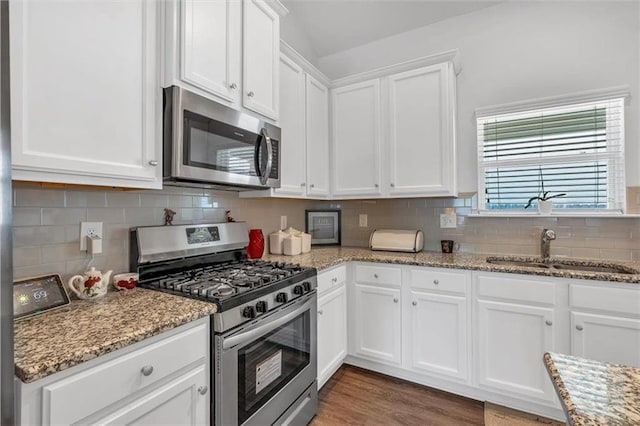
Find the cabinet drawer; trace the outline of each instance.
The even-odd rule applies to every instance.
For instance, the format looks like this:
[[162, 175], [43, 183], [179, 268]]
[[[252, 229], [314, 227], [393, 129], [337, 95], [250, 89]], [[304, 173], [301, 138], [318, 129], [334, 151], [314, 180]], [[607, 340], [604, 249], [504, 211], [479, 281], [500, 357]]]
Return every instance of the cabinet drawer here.
[[346, 281], [346, 266], [343, 265], [324, 271], [318, 274], [317, 278], [318, 286], [318, 294], [321, 294], [335, 286], [340, 283]]
[[367, 265], [355, 265], [355, 280], [360, 283], [383, 284], [401, 285], [401, 270], [398, 268], [381, 266]]
[[[70, 424], [76, 422], [149, 385], [169, 376], [179, 370], [199, 360], [206, 362], [208, 342], [207, 325], [203, 324], [175, 335], [59, 381], [43, 387], [43, 424]], [[142, 371], [146, 367], [153, 367], [152, 372], [145, 376]]]
[[412, 288], [448, 292], [462, 294], [466, 294], [466, 286], [468, 273], [462, 272], [443, 271], [431, 269], [413, 269], [409, 271], [411, 277], [410, 284]]
[[570, 306], [573, 308], [580, 308], [614, 312], [640, 316], [640, 287], [636, 288], [616, 288], [597, 285], [570, 284], [569, 289]]
[[556, 283], [551, 281], [516, 278], [514, 276], [479, 274], [476, 277], [478, 297], [486, 297], [510, 300], [522, 301], [552, 305], [556, 305]]

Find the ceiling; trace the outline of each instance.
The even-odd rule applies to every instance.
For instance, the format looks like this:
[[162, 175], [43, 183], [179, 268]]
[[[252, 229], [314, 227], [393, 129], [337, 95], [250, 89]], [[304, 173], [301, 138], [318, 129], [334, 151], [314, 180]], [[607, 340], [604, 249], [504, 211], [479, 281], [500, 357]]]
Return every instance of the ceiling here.
[[282, 0], [299, 25], [308, 36], [317, 56], [321, 57], [430, 24], [449, 18], [494, 5], [501, 1], [475, 1], [453, 0], [444, 1], [420, 0]]

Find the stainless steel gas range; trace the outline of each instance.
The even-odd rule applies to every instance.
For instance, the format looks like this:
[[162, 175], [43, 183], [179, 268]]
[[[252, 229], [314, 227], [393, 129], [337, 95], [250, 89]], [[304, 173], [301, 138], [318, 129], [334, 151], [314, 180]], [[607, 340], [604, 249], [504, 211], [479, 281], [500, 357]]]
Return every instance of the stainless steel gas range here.
[[292, 264], [247, 260], [245, 247], [249, 241], [246, 223], [230, 223], [143, 227], [131, 229], [131, 269], [139, 272], [141, 287], [215, 303], [218, 312], [212, 315], [211, 422], [216, 425], [246, 425], [307, 424], [317, 412], [317, 376], [316, 269]]

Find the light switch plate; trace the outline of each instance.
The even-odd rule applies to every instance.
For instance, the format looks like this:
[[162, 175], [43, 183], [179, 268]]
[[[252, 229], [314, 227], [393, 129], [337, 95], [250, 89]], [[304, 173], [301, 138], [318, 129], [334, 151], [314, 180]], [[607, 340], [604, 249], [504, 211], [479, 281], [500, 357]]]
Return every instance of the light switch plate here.
[[365, 229], [368, 225], [368, 215], [366, 214], [360, 214], [359, 217], [359, 227], [364, 227]]
[[440, 214], [440, 228], [456, 228], [457, 226], [457, 215], [454, 213], [442, 213], [444, 214]]

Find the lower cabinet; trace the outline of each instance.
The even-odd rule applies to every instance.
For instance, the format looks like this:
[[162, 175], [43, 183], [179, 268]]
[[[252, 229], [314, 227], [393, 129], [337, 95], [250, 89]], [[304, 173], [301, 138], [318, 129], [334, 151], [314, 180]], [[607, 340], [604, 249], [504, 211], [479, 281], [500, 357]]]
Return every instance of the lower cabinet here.
[[318, 339], [317, 361], [318, 365], [318, 388], [322, 387], [341, 365], [347, 353], [346, 283], [342, 282], [318, 299], [318, 315], [317, 319]]
[[16, 382], [16, 399], [20, 404], [17, 415], [18, 425], [104, 424], [154, 424], [209, 425], [211, 396], [209, 370], [209, 318], [206, 317], [110, 353], [31, 383]]
[[355, 282], [354, 287], [355, 301], [354, 324], [354, 354], [371, 360], [394, 364], [401, 364], [401, 331], [401, 319], [402, 311], [400, 302], [401, 298], [401, 292], [400, 288], [372, 285], [367, 285]]

